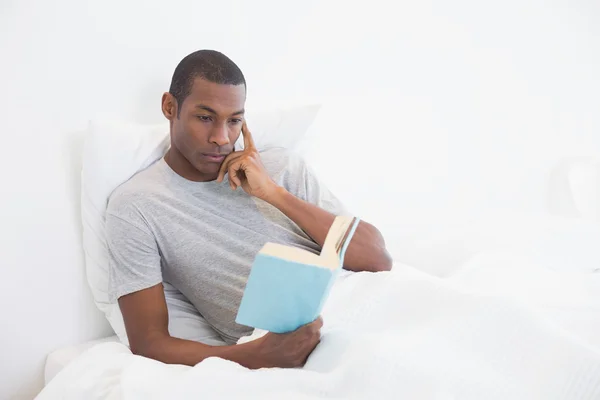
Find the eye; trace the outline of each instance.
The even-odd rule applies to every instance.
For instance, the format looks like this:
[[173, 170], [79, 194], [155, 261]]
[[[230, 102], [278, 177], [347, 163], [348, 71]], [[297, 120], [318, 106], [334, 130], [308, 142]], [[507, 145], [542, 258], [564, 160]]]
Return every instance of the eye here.
[[212, 121], [212, 117], [204, 115], [201, 115], [197, 116], [198, 119], [204, 122], [208, 122]]
[[234, 124], [238, 124], [242, 122], [242, 119], [236, 118], [238, 119], [233, 118], [235, 119], [231, 119], [230, 122]]

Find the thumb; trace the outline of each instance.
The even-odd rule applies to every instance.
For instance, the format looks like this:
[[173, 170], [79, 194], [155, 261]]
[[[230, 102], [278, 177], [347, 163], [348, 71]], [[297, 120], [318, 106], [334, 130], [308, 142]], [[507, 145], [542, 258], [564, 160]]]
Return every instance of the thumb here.
[[322, 328], [323, 324], [323, 320], [321, 316], [320, 315], [317, 319], [307, 325], [309, 327], [312, 329], [316, 330], [320, 330]]

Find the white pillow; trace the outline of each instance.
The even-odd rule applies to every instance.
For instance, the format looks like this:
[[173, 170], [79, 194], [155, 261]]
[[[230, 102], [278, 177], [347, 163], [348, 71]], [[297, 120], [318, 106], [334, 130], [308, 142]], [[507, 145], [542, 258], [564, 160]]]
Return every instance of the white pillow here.
[[600, 222], [600, 160], [581, 160], [571, 166], [569, 173], [569, 182], [570, 190], [574, 204], [581, 217], [593, 221]]
[[[163, 156], [170, 146], [168, 122], [152, 125], [143, 125], [119, 122], [90, 122], [84, 144], [81, 193], [83, 230], [83, 244], [85, 255], [87, 278], [95, 303], [100, 310], [104, 312], [110, 324], [123, 343], [128, 343], [121, 313], [117, 304], [110, 304], [108, 297], [108, 256], [105, 233], [105, 213], [108, 199], [113, 190], [135, 174]], [[304, 136], [319, 111], [320, 105], [308, 105], [286, 109], [279, 109], [254, 113], [247, 117], [249, 127], [259, 150], [269, 147], [283, 147], [296, 152], [300, 152]]]
[[474, 252], [502, 252], [520, 255], [538, 264], [555, 271], [588, 274], [600, 271], [600, 226], [580, 218], [568, 218], [552, 216], [542, 214], [538, 215], [512, 212], [499, 212], [495, 215], [490, 215], [470, 224], [466, 231], [465, 237], [467, 248]]
[[389, 250], [396, 261], [410, 265], [430, 274], [442, 277], [451, 276], [474, 256], [480, 253], [499, 253], [512, 254], [554, 271], [581, 274], [588, 274], [600, 271], [600, 226], [582, 219], [557, 217], [542, 214], [520, 213], [512, 211], [490, 210], [485, 215], [456, 217], [430, 216], [421, 215], [422, 221], [410, 220], [399, 222], [392, 219], [384, 226], [383, 232]]
[[[321, 107], [320, 103], [319, 104], [265, 111], [254, 113], [248, 112], [245, 117], [249, 129], [252, 134], [253, 138], [258, 149], [261, 150], [272, 147], [282, 147], [295, 152], [301, 154], [306, 150], [305, 144], [307, 131], [314, 121]], [[243, 138], [241, 134], [236, 144], [236, 149], [243, 149]]]

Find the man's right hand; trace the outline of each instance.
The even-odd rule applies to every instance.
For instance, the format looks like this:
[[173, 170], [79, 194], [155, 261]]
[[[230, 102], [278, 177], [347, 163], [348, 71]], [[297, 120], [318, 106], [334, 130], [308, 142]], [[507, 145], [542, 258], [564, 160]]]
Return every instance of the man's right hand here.
[[162, 283], [149, 288], [123, 296], [119, 300], [120, 309], [123, 316], [131, 350], [135, 354], [151, 358], [169, 364], [181, 364], [193, 366], [210, 357], [217, 357], [232, 361], [251, 369], [271, 367], [298, 367], [303, 365], [320, 340], [320, 329], [323, 323], [321, 318], [292, 332], [284, 334], [269, 333], [261, 338], [240, 345], [220, 346], [211, 346], [193, 341], [171, 337], [168, 330], [169, 316]]
[[289, 368], [302, 367], [312, 352], [319, 343], [321, 338], [320, 330], [323, 325], [323, 321], [320, 316], [314, 321], [301, 327], [296, 330], [285, 334], [268, 333], [264, 336], [252, 342], [255, 346], [256, 355], [262, 367], [272, 367]]

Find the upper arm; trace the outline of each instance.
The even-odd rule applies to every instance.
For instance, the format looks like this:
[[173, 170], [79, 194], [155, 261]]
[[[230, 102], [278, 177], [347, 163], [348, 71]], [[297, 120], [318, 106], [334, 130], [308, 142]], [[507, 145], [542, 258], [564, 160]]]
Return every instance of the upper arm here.
[[168, 315], [162, 282], [161, 259], [156, 239], [142, 214], [131, 202], [124, 202], [121, 198], [110, 204], [106, 216], [106, 236], [109, 255], [108, 282], [109, 296], [111, 301], [118, 301], [124, 321], [130, 345], [134, 352], [139, 349], [143, 351], [144, 346], [150, 336], [157, 334], [168, 334]]
[[162, 283], [148, 288], [122, 296], [118, 301], [123, 318], [132, 353], [144, 355], [149, 349], [153, 340], [169, 336], [168, 325], [168, 312]]
[[162, 283], [161, 257], [155, 237], [142, 214], [132, 203], [119, 199], [109, 205], [106, 216], [106, 239], [109, 256], [108, 277], [108, 285], [110, 301], [113, 302], [122, 296]]
[[[356, 259], [367, 256], [362, 265], [367, 267], [358, 270], [381, 271], [391, 270], [393, 261], [386, 249], [385, 245], [385, 241], [380, 231], [375, 226], [363, 220], [359, 224], [354, 238], [350, 246], [346, 258], [351, 259], [354, 254]], [[334, 194], [317, 176], [313, 169], [305, 163], [303, 163], [303, 170], [304, 180], [306, 187], [306, 201], [319, 207], [334, 215], [348, 215], [352, 214], [338, 198]], [[371, 251], [366, 251], [363, 249], [371, 249]], [[358, 247], [359, 250], [353, 251]]]

